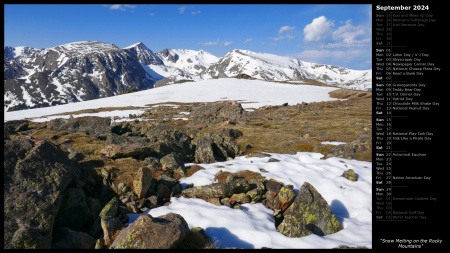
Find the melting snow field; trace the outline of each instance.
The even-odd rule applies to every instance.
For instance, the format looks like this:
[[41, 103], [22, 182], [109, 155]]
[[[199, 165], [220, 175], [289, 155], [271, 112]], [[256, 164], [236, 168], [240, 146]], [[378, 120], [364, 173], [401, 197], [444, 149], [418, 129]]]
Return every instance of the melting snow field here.
[[[273, 153], [271, 157], [281, 162], [268, 162], [269, 157], [259, 158], [236, 157], [234, 160], [209, 164], [199, 164], [206, 169], [199, 171], [190, 177], [181, 179], [181, 183], [185, 186], [192, 183], [197, 186], [214, 183], [214, 175], [220, 170], [234, 172], [241, 170], [250, 170], [260, 173], [268, 179], [274, 179], [286, 184], [292, 184], [297, 193], [304, 182], [312, 184], [328, 203], [343, 226], [342, 230], [334, 234], [323, 236], [311, 235], [299, 238], [289, 238], [278, 232], [275, 228], [271, 210], [260, 204], [244, 204], [240, 210], [214, 205], [199, 199], [173, 198], [170, 205], [149, 210], [149, 214], [156, 217], [171, 212], [177, 213], [184, 217], [190, 227], [203, 227], [208, 235], [219, 242], [218, 247], [233, 247], [255, 249], [265, 247], [277, 249], [288, 248], [333, 248], [340, 245], [372, 247], [372, 163], [368, 162], [335, 158], [321, 159], [322, 154], [304, 152], [293, 155]], [[106, 98], [50, 107], [10, 112], [5, 112], [4, 121], [27, 119], [38, 121], [44, 121], [56, 118], [62, 113], [95, 108], [116, 107], [112, 111], [74, 115], [74, 117], [86, 116], [125, 117], [130, 114], [140, 114], [144, 112], [143, 108], [149, 108], [150, 104], [182, 102], [211, 102], [223, 100], [238, 100], [247, 111], [267, 105], [295, 104], [335, 100], [327, 94], [337, 88], [302, 85], [292, 85], [253, 80], [226, 78], [171, 85], [153, 89]], [[355, 183], [340, 176], [347, 169], [352, 169], [357, 173], [358, 179]], [[141, 108], [134, 110], [117, 110], [117, 107], [133, 106]], [[130, 222], [136, 219], [139, 215], [130, 215]], [[343, 143], [330, 142], [325, 144], [338, 145]]]
[[[236, 157], [234, 160], [209, 164], [198, 164], [206, 169], [198, 171], [190, 177], [179, 180], [185, 186], [191, 184], [198, 186], [214, 183], [214, 175], [221, 170], [233, 173], [242, 170], [248, 170], [260, 173], [268, 179], [274, 179], [283, 183], [293, 185], [297, 194], [303, 183], [308, 182], [313, 185], [327, 202], [343, 226], [342, 230], [331, 235], [323, 236], [311, 235], [299, 238], [289, 238], [277, 231], [272, 215], [272, 211], [261, 204], [244, 204], [241, 209], [234, 209], [224, 206], [217, 206], [199, 199], [190, 199], [182, 197], [171, 199], [172, 203], [168, 206], [151, 209], [147, 213], [155, 217], [172, 212], [180, 214], [187, 222], [190, 228], [197, 227], [202, 227], [210, 237], [220, 241], [219, 247], [233, 247], [255, 249], [266, 247], [276, 249], [288, 248], [292, 249], [317, 248], [333, 248], [340, 245], [372, 247], [372, 166], [371, 162], [333, 158], [321, 160], [322, 155], [318, 153], [301, 152], [294, 155], [270, 153], [272, 157], [256, 158]], [[358, 179], [355, 183], [340, 176], [344, 171], [352, 168], [357, 173]], [[140, 215], [130, 214], [130, 222], [134, 221]], [[271, 158], [277, 159], [281, 162], [267, 162]], [[261, 172], [262, 167], [266, 172]]]
[[[111, 107], [124, 107], [129, 106], [144, 107], [148, 104], [154, 104], [168, 102], [179, 102], [183, 103], [194, 102], [212, 102], [224, 100], [235, 100], [240, 102], [245, 109], [258, 108], [267, 105], [280, 105], [284, 103], [294, 104], [336, 100], [330, 97], [328, 93], [339, 88], [326, 87], [307, 85], [294, 85], [268, 82], [259, 80], [249, 80], [230, 78], [222, 78], [202, 81], [177, 84], [111, 97], [49, 107], [17, 111], [5, 112], [4, 121], [26, 119], [44, 121], [47, 119], [35, 119], [35, 118], [87, 109]], [[123, 113], [117, 112], [104, 112], [85, 114], [81, 116], [94, 116], [123, 117]], [[128, 111], [127, 114], [134, 114], [139, 115], [143, 113], [143, 109], [134, 111]], [[81, 115], [72, 115], [78, 117]]]

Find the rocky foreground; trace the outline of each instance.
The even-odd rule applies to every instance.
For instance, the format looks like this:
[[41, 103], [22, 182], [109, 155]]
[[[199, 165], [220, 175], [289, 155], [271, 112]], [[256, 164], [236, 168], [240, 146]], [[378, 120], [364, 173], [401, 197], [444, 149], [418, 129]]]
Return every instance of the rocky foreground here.
[[[243, 171], [237, 173], [221, 172], [215, 175], [217, 183], [205, 186], [191, 186], [183, 190], [178, 180], [205, 168], [198, 165], [185, 167], [185, 163], [210, 163], [232, 159], [237, 156], [271, 156], [259, 150], [258, 140], [251, 141], [245, 138], [249, 126], [257, 119], [259, 124], [275, 114], [287, 117], [283, 112], [291, 111], [297, 114], [317, 107], [305, 104], [264, 108], [251, 112], [245, 111], [239, 103], [232, 101], [192, 105], [188, 121], [149, 121], [144, 119], [157, 112], [150, 112], [133, 121], [111, 123], [110, 118], [92, 117], [62, 118], [40, 123], [23, 120], [4, 122], [4, 249], [35, 249], [132, 249], [150, 248], [155, 249], [195, 249], [214, 248], [214, 243], [200, 227], [190, 229], [182, 216], [173, 212], [156, 218], [145, 214], [126, 227], [128, 213], [141, 213], [153, 208], [170, 204], [170, 197], [199, 198], [211, 203], [236, 208], [245, 203], [261, 203], [273, 211], [277, 230], [289, 237], [298, 237], [314, 234], [322, 236], [338, 232], [342, 227], [326, 202], [314, 186], [306, 182], [296, 195], [292, 186], [268, 179], [255, 172]], [[341, 148], [331, 147], [326, 150], [326, 155], [354, 159], [358, 152], [370, 152], [371, 140], [368, 132]], [[350, 170], [341, 175], [349, 180], [356, 180], [356, 174]], [[163, 117], [168, 113], [167, 109], [157, 115]], [[324, 146], [316, 145], [319, 150], [324, 150]], [[301, 138], [310, 139], [314, 137], [308, 135]], [[274, 158], [267, 162], [279, 162]]]

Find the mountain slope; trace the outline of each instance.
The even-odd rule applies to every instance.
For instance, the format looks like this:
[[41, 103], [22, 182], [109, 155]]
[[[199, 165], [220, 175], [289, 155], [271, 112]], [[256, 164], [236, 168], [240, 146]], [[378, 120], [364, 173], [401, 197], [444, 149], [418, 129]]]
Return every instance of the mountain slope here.
[[154, 79], [144, 70], [139, 61], [138, 55], [130, 51], [120, 49], [114, 45], [100, 42], [85, 42], [71, 43], [37, 51], [32, 55], [22, 54], [8, 61], [5, 54], [5, 75], [4, 86], [5, 110], [14, 110], [39, 107], [88, 100], [116, 95], [128, 89], [138, 90], [147, 89], [153, 87]]
[[362, 71], [343, 68], [330, 65], [310, 63], [287, 57], [264, 53], [257, 53], [246, 50], [238, 50], [234, 49], [228, 53], [217, 62], [211, 65], [204, 73], [204, 78], [210, 78], [233, 77], [239, 74], [245, 74], [257, 79], [279, 81], [286, 81], [312, 79], [334, 86], [345, 88], [363, 90], [368, 90], [371, 85], [371, 70]]
[[156, 54], [140, 42], [125, 48], [119, 48], [113, 44], [99, 42], [81, 41], [40, 50], [28, 47], [4, 47], [4, 110], [8, 111], [56, 105], [113, 96], [130, 91], [143, 90], [189, 80], [195, 81], [243, 75], [247, 75], [251, 78], [268, 81], [296, 81], [313, 80], [337, 87], [360, 90], [371, 90], [372, 70], [352, 70], [336, 66], [306, 62], [287, 57], [264, 53], [257, 53], [246, 50], [232, 50], [223, 57], [219, 58], [203, 50], [165, 49]]

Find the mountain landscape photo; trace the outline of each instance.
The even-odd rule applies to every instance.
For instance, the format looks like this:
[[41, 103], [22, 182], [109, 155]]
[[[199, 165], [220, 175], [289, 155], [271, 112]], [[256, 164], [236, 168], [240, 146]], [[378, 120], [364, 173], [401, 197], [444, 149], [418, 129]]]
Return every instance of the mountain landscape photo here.
[[144, 90], [183, 81], [198, 81], [212, 79], [243, 76], [259, 80], [302, 83], [317, 82], [329, 86], [366, 91], [371, 89], [371, 70], [354, 70], [330, 65], [309, 63], [286, 57], [265, 53], [257, 53], [246, 50], [232, 50], [223, 57], [219, 58], [202, 50], [198, 51], [177, 49], [166, 49], [156, 54], [140, 42], [122, 49], [118, 48], [114, 45], [101, 42], [84, 41], [71, 43], [41, 50], [28, 47], [15, 47], [5, 46], [4, 51], [5, 55], [4, 66], [5, 78], [4, 83], [5, 93], [4, 110], [9, 111], [44, 107], [113, 96], [126, 92]]
[[[5, 10], [4, 84], [4, 249], [99, 249], [220, 249], [321, 249], [370, 249], [372, 244], [372, 90], [370, 5], [172, 5], [149, 4], [133, 5], [22, 5], [7, 4]], [[65, 22], [58, 23], [34, 14], [48, 12], [69, 17], [77, 12], [95, 13], [104, 19], [89, 22], [83, 19], [77, 24]], [[34, 26], [47, 27], [38, 34], [26, 31]], [[17, 13], [22, 13], [36, 22], [17, 19]], [[260, 13], [260, 17], [248, 17], [249, 10]], [[264, 22], [275, 15], [281, 18], [276, 22]], [[51, 32], [63, 28], [58, 37]]]

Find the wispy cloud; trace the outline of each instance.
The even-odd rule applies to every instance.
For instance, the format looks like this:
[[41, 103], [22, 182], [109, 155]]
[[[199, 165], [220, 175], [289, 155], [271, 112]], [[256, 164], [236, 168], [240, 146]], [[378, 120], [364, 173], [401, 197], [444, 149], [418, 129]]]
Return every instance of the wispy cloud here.
[[136, 7], [136, 5], [124, 4], [114, 4], [110, 5], [107, 4], [103, 5], [103, 6], [111, 10], [115, 10], [126, 11], [128, 9], [135, 9]]
[[332, 37], [335, 41], [341, 41], [346, 44], [360, 43], [361, 42], [356, 39], [366, 34], [366, 29], [365, 29], [361, 26], [352, 26], [351, 21], [352, 20], [347, 20], [344, 26], [339, 27], [336, 31], [333, 32]]
[[244, 44], [251, 42], [253, 39], [249, 38], [247, 38], [244, 42]]
[[283, 26], [279, 29], [278, 33], [280, 33], [280, 34], [286, 31], [293, 30], [296, 28], [292, 26]]
[[313, 21], [309, 24], [305, 26], [303, 30], [304, 32], [304, 40], [309, 42], [310, 41], [318, 41], [323, 40], [329, 37], [332, 32], [331, 30], [334, 26], [334, 22], [330, 20], [329, 20], [324, 16], [320, 16], [320, 17], [313, 19]]
[[271, 38], [272, 40], [277, 41], [282, 41], [280, 40], [286, 39], [290, 40], [294, 38], [294, 36], [292, 35], [280, 35], [280, 36], [273, 38]]
[[[189, 9], [193, 9], [196, 7], [193, 5], [189, 6], [182, 6], [178, 8], [178, 12], [181, 14], [187, 13], [185, 12]], [[193, 15], [197, 15], [201, 13], [201, 11], [191, 11], [190, 14]]]
[[218, 40], [217, 41], [203, 42], [198, 43], [199, 45], [204, 46], [228, 46], [232, 45], [232, 41], [226, 41], [222, 43]]
[[179, 7], [178, 10], [180, 14], [183, 14], [185, 11], [187, 7], [185, 6], [181, 6], [183, 7]]
[[214, 42], [200, 42], [199, 45], [204, 46], [217, 46], [219, 45], [219, 41], [218, 40]]
[[155, 16], [157, 14], [153, 13], [148, 13], [149, 16]]

